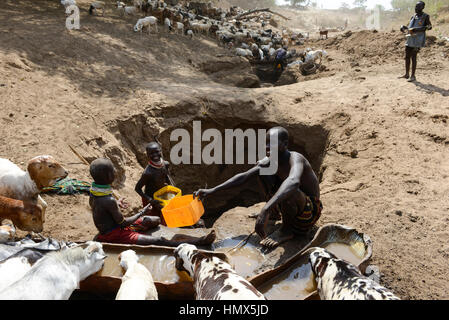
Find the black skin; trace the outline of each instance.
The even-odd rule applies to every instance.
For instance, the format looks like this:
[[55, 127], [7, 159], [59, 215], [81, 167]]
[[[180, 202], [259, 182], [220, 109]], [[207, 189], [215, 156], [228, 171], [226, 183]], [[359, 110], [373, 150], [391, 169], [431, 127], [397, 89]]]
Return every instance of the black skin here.
[[[141, 211], [135, 215], [125, 218], [121, 212], [118, 204], [113, 196], [95, 197], [91, 195], [89, 201], [93, 214], [93, 218], [95, 225], [101, 234], [107, 233], [118, 227], [126, 227], [131, 225], [141, 217], [143, 217], [142, 225], [148, 230], [157, 227], [161, 222], [159, 217], [149, 216], [144, 216], [150, 211], [151, 203]], [[201, 237], [196, 237], [185, 235], [176, 235], [170, 240], [163, 237], [155, 237], [143, 234], [139, 234], [137, 242], [138, 245], [155, 245], [175, 247], [183, 243], [188, 243], [196, 245], [206, 245], [212, 243], [215, 239], [215, 233], [213, 229], [207, 236]], [[91, 163], [91, 174], [96, 183], [101, 184], [112, 184], [115, 178], [115, 170], [111, 162], [105, 159], [98, 159]], [[94, 171], [95, 175], [92, 175], [92, 171]]]
[[[141, 177], [135, 186], [135, 190], [142, 198], [146, 198], [150, 203], [154, 207], [158, 210], [162, 209], [160, 201], [153, 199], [153, 195], [155, 192], [168, 185], [174, 185], [169, 172], [168, 162], [165, 162], [165, 166], [159, 169], [148, 165], [145, 169]], [[162, 151], [160, 145], [156, 143], [150, 143], [146, 149], [148, 159], [156, 163], [159, 162], [162, 157]], [[145, 191], [141, 191], [144, 186]]]
[[[160, 212], [162, 208], [162, 204], [159, 200], [153, 199], [153, 195], [155, 192], [168, 185], [176, 186], [175, 185], [169, 171], [169, 163], [165, 161], [165, 166], [159, 169], [148, 165], [145, 169], [141, 177], [135, 187], [135, 191], [142, 197], [147, 199], [154, 209]], [[162, 157], [162, 150], [160, 144], [153, 142], [147, 145], [146, 150], [148, 159], [156, 163], [158, 163]], [[201, 218], [193, 227], [204, 227], [204, 222]], [[145, 191], [142, 191], [143, 186]]]
[[[417, 50], [412, 54], [406, 56], [405, 66], [406, 70], [406, 74], [400, 78], [410, 79], [409, 81], [417, 80], [415, 76], [417, 65]], [[429, 15], [426, 21], [425, 20], [424, 26], [420, 27], [413, 28], [409, 28], [405, 26], [401, 26], [401, 32], [408, 30], [411, 35], [417, 32], [424, 32], [432, 29], [432, 26]], [[425, 4], [421, 1], [416, 4], [415, 8], [415, 12], [420, 18], [424, 14], [424, 10]], [[412, 72], [410, 77], [410, 65], [412, 68]]]
[[[266, 158], [253, 168], [244, 173], [238, 174], [222, 184], [211, 189], [200, 189], [194, 193], [194, 197], [198, 197], [202, 200], [215, 193], [243, 185], [252, 177], [258, 176], [270, 184], [270, 189], [278, 190], [265, 205], [258, 216], [256, 221], [255, 230], [262, 240], [261, 245], [272, 248], [294, 237], [293, 232], [291, 228], [292, 222], [298, 211], [302, 212], [306, 204], [306, 194], [313, 197], [320, 198], [319, 182], [310, 164], [305, 157], [299, 153], [288, 150], [288, 134], [285, 129], [278, 127], [269, 130], [267, 136], [266, 147], [268, 158], [270, 154], [270, 141], [274, 135], [278, 136], [278, 143], [277, 147], [279, 156], [278, 169], [275, 175], [267, 177], [260, 174], [260, 169], [264, 166], [268, 165], [270, 160]], [[270, 213], [274, 211], [277, 205], [281, 206], [282, 222], [281, 228], [267, 237], [265, 231]]]

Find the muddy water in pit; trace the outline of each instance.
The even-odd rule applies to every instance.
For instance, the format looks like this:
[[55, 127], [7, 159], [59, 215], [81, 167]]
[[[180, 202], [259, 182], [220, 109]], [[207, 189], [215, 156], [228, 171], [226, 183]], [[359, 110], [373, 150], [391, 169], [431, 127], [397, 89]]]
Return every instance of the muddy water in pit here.
[[[155, 282], [168, 283], [175, 283], [185, 281], [191, 281], [189, 276], [184, 272], [177, 271], [175, 267], [175, 259], [173, 256], [161, 253], [155, 253], [150, 255], [148, 254], [142, 255], [138, 254], [139, 258], [139, 263], [143, 264], [151, 273]], [[100, 271], [99, 276], [103, 276], [122, 277], [124, 273], [119, 261], [119, 252], [106, 252], [107, 256], [103, 269]]]
[[[301, 300], [305, 298], [316, 290], [317, 286], [311, 267], [310, 263], [308, 263], [308, 256], [296, 264], [291, 267], [281, 274], [276, 277], [269, 283], [259, 288], [268, 300]], [[357, 266], [363, 259], [365, 249], [362, 242], [356, 242], [350, 245], [343, 243], [330, 242], [332, 243], [325, 243], [321, 246], [338, 257], [338, 258], [343, 259]]]
[[229, 253], [227, 252], [232, 248], [236, 246], [242, 239], [226, 239], [213, 244], [213, 250], [219, 252], [226, 253], [229, 258], [231, 266], [234, 266], [234, 270], [240, 275], [245, 278], [251, 277], [255, 275], [255, 271], [261, 264], [265, 260], [264, 255], [260, 252], [259, 248], [248, 242], [244, 247], [235, 250]]
[[357, 242], [351, 245], [343, 243], [331, 242], [333, 243], [327, 243], [323, 245], [323, 249], [324, 248], [335, 255], [339, 258], [351, 263], [351, 264], [358, 265], [363, 259], [365, 251], [364, 246], [362, 242]]
[[274, 279], [269, 285], [259, 288], [268, 300], [301, 300], [316, 290], [316, 283], [309, 263], [298, 265], [292, 267]]

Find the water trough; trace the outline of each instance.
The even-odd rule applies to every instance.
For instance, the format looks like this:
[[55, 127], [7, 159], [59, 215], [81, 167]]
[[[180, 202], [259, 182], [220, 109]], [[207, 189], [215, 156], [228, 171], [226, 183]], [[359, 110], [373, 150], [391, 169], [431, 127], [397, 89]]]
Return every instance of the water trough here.
[[[135, 251], [140, 258], [139, 262], [146, 266], [152, 274], [160, 300], [176, 300], [181, 299], [190, 300], [194, 300], [194, 291], [192, 281], [186, 272], [178, 272], [175, 267], [174, 248], [161, 246], [147, 246], [116, 244], [102, 243], [105, 252], [107, 256], [104, 267], [100, 271], [81, 282], [79, 291], [99, 296], [103, 296], [114, 297], [120, 287], [123, 274], [122, 269], [119, 264], [118, 255], [122, 252], [130, 249]], [[228, 262], [227, 256], [222, 253], [203, 250], [199, 251], [208, 256], [215, 256]]]
[[327, 224], [320, 228], [317, 232], [315, 236], [303, 249], [280, 266], [262, 273], [251, 278], [249, 280], [254, 286], [270, 300], [307, 300], [320, 299], [316, 290], [316, 285], [309, 261], [309, 256], [314, 247], [321, 247], [326, 249], [333, 253], [338, 257], [346, 260], [357, 266], [362, 273], [364, 273], [368, 265], [372, 255], [372, 243], [370, 238], [366, 234], [360, 233], [353, 228], [347, 226], [336, 224]]

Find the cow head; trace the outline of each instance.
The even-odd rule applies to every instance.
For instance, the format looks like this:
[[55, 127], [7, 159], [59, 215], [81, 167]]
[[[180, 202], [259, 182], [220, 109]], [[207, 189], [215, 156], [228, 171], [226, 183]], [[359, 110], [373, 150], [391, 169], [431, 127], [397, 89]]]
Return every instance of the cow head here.
[[121, 252], [118, 257], [119, 261], [120, 261], [120, 265], [123, 269], [128, 270], [129, 266], [132, 264], [138, 263], [139, 259], [139, 258], [134, 250], [128, 250]]
[[310, 254], [309, 259], [310, 265], [311, 263], [312, 270], [315, 276], [319, 277], [323, 276], [323, 275], [326, 270], [328, 262], [332, 259], [336, 258], [333, 254], [322, 248], [315, 248]]
[[87, 247], [83, 249], [83, 257], [82, 261], [78, 264], [80, 272], [80, 281], [84, 280], [89, 276], [97, 272], [103, 268], [105, 258], [107, 257], [104, 251], [101, 243], [92, 241], [86, 242]]
[[29, 160], [27, 170], [31, 178], [36, 184], [39, 190], [41, 190], [46, 187], [52, 186], [57, 180], [67, 177], [68, 173], [53, 157], [49, 156], [39, 156]]
[[178, 271], [185, 271], [189, 274], [191, 278], [193, 278], [194, 272], [194, 268], [195, 264], [193, 260], [198, 253], [198, 249], [194, 245], [186, 244], [181, 244], [176, 248], [174, 252], [174, 256], [176, 260], [175, 262], [175, 266]]

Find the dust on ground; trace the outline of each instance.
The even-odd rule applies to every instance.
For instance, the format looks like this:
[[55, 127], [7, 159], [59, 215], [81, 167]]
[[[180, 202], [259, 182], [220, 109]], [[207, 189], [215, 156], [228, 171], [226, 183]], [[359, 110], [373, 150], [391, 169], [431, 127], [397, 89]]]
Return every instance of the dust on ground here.
[[[234, 61], [220, 69], [210, 68], [219, 59], [236, 59], [226, 50], [217, 46], [214, 40], [201, 36], [191, 40], [183, 36], [163, 33], [142, 37], [131, 30], [137, 18], [122, 18], [109, 7], [104, 17], [92, 17], [87, 14], [88, 1], [77, 0], [81, 8], [81, 31], [66, 31], [64, 11], [57, 1], [4, 0], [0, 4], [0, 155], [23, 167], [30, 158], [40, 154], [52, 154], [70, 171], [70, 177], [90, 181], [87, 168], [68, 148], [69, 142], [90, 161], [97, 157], [109, 157], [119, 169], [117, 192], [131, 202], [130, 214], [140, 206], [140, 200], [133, 190], [142, 170], [143, 144], [162, 132], [166, 142], [169, 130], [201, 118], [221, 126], [244, 124], [284, 125], [291, 131], [293, 141], [308, 154], [315, 154], [320, 177], [324, 211], [318, 226], [328, 223], [338, 223], [354, 227], [373, 239], [373, 264], [378, 265], [382, 273], [381, 282], [403, 299], [448, 299], [449, 217], [449, 129], [449, 44], [435, 41], [420, 53], [416, 84], [397, 79], [404, 72], [402, 35], [397, 32], [354, 31], [352, 35], [332, 34], [330, 39], [321, 41], [313, 39], [304, 46], [327, 50], [331, 59], [325, 62], [327, 70], [310, 80], [303, 78], [296, 84], [269, 88], [243, 88], [244, 84], [254, 80], [250, 65], [244, 60]], [[81, 241], [90, 240], [96, 234], [86, 196], [43, 196], [48, 204], [44, 234], [63, 240]], [[204, 185], [204, 180], [215, 174], [212, 168], [205, 177], [204, 171], [188, 172], [174, 168], [174, 177], [186, 194]], [[249, 208], [237, 208], [223, 215], [217, 222], [224, 224], [238, 220], [242, 230], [252, 230], [255, 221], [244, 218], [261, 205]]]

